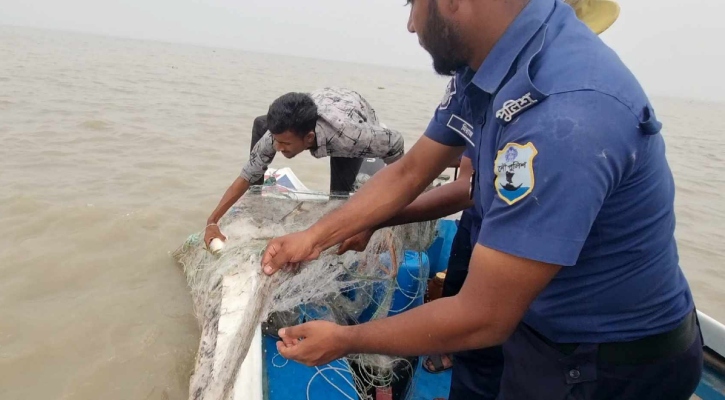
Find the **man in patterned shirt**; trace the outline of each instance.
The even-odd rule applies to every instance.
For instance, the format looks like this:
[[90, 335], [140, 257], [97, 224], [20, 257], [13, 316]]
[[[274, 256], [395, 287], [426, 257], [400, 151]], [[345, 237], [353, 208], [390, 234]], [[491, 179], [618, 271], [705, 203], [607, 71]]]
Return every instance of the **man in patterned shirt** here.
[[[226, 239], [217, 226], [217, 222], [238, 199], [254, 184], [260, 184], [267, 166], [272, 162], [277, 152], [281, 152], [286, 158], [292, 158], [308, 149], [315, 158], [330, 157], [331, 177], [330, 192], [352, 192], [353, 185], [364, 158], [380, 158], [388, 165], [404, 155], [404, 140], [399, 132], [385, 128], [380, 124], [373, 108], [361, 95], [351, 90], [339, 88], [325, 88], [311, 93], [288, 93], [275, 100], [269, 108], [266, 118], [256, 118], [255, 123], [255, 135], [249, 160], [235, 180], [228, 189], [208, 219], [205, 231], [205, 241], [207, 245], [215, 238]], [[265, 134], [259, 137], [260, 127], [265, 125]]]

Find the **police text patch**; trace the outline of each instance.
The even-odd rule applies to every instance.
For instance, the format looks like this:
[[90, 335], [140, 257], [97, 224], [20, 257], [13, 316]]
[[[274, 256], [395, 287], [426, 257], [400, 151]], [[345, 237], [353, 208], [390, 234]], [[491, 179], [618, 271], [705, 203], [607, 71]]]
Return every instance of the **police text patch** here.
[[533, 144], [529, 142], [525, 145], [521, 145], [516, 143], [509, 143], [505, 145], [503, 149], [498, 152], [497, 157], [494, 163], [494, 172], [496, 176], [494, 183], [496, 191], [499, 197], [509, 205], [512, 205], [529, 195], [533, 190], [535, 182], [533, 164], [534, 159], [538, 152]]
[[475, 147], [475, 144], [472, 139], [474, 131], [472, 125], [460, 117], [456, 115], [451, 115], [446, 126], [453, 130], [457, 133], [464, 139], [473, 147]]

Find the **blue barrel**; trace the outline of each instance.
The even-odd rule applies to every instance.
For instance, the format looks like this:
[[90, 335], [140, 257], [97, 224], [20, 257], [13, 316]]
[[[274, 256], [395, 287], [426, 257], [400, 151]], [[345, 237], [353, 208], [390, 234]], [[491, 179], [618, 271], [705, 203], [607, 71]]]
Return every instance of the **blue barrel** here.
[[432, 279], [436, 273], [441, 272], [447, 269], [448, 261], [450, 257], [450, 252], [454, 236], [457, 230], [457, 222], [453, 220], [440, 220], [437, 227], [438, 233], [436, 238], [433, 243], [429, 248], [427, 252], [430, 260], [430, 265], [429, 278]]

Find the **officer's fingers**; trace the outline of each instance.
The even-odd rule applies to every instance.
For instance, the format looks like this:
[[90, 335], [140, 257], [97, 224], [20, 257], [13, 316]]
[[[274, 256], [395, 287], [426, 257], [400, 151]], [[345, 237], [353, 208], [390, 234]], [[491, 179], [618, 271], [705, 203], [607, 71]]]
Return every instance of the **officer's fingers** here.
[[264, 271], [266, 275], [271, 275], [281, 268], [281, 266], [275, 263], [274, 260], [280, 253], [281, 245], [278, 239], [272, 239], [268, 244], [263, 255], [261, 262]]
[[281, 341], [277, 341], [276, 344], [277, 349], [279, 354], [284, 356], [286, 358], [291, 359], [289, 358], [288, 358], [290, 353], [288, 352], [295, 346], [285, 344], [285, 343]]
[[353, 245], [353, 239], [346, 239], [340, 246], [337, 252], [337, 255], [341, 255], [350, 250], [352, 245]]
[[299, 346], [288, 346], [281, 342], [277, 342], [277, 349], [280, 355], [289, 360], [300, 361], [298, 357], [300, 356], [300, 351]]
[[268, 263], [276, 254], [278, 250], [279, 245], [277, 243], [277, 239], [273, 239], [268, 242], [261, 260], [262, 265], [264, 265]]
[[362, 252], [366, 249], [368, 242], [367, 240], [359, 239], [357, 240], [356, 240], [352, 249], [353, 250], [360, 252]]
[[308, 322], [303, 324], [290, 327], [286, 327], [279, 330], [278, 334], [283, 340], [286, 344], [298, 339], [306, 337], [309, 332], [309, 326]]
[[285, 335], [282, 335], [281, 332], [283, 329], [278, 330], [278, 334], [282, 343], [286, 346], [293, 346], [298, 344], [299, 342], [299, 338], [294, 337]]
[[284, 248], [280, 248], [269, 260], [264, 266], [264, 272], [268, 275], [272, 275], [281, 269], [288, 267], [293, 268], [300, 263], [290, 263], [291, 258], [288, 254], [288, 250]]
[[319, 258], [320, 254], [321, 254], [320, 250], [316, 248], [311, 248], [307, 256], [302, 259], [305, 261], [311, 261], [316, 259]]

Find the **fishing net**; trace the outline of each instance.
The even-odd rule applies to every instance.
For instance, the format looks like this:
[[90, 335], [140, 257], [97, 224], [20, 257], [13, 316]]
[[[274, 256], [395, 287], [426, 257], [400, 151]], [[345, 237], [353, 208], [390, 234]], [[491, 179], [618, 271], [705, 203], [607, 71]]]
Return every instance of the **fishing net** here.
[[[348, 252], [341, 256], [336, 256], [337, 246], [325, 251], [317, 260], [305, 263], [297, 272], [282, 271], [269, 278], [261, 272], [260, 259], [269, 239], [305, 229], [346, 202], [348, 197], [333, 197], [317, 193], [299, 194], [271, 188], [247, 193], [218, 223], [227, 238], [224, 249], [218, 254], [211, 254], [203, 245], [203, 233], [192, 234], [172, 256], [183, 266], [192, 295], [194, 308], [202, 333], [194, 373], [190, 382], [190, 399], [207, 400], [231, 399], [239, 368], [246, 356], [259, 325], [273, 315], [290, 325], [306, 320], [326, 320], [345, 325], [387, 316], [391, 310], [400, 265], [405, 262], [406, 254], [425, 251], [436, 237], [436, 221], [412, 224], [378, 230], [373, 236], [365, 252]], [[220, 317], [230, 310], [222, 309], [226, 278], [235, 276], [254, 282], [244, 287], [252, 291], [242, 310], [241, 321], [224, 355], [216, 351]], [[365, 392], [372, 387], [388, 386], [394, 377], [394, 366], [399, 359], [376, 355], [350, 355], [344, 360], [363, 372], [354, 374], [356, 388], [361, 398], [366, 399]], [[422, 266], [414, 279], [420, 290], [409, 292], [411, 299], [424, 293], [429, 271]]]

